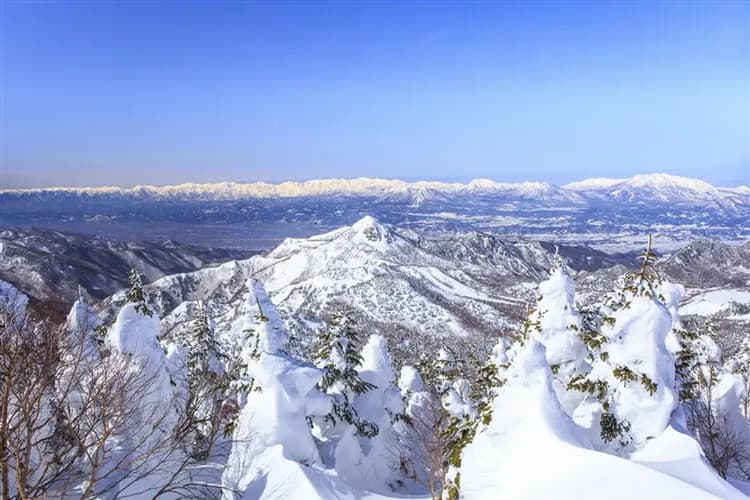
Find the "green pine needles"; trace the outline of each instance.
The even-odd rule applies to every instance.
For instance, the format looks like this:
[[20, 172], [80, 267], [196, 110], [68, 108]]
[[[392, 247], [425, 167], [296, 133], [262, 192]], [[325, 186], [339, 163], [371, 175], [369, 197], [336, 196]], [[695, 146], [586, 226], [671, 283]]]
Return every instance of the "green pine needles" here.
[[657, 256], [652, 250], [652, 236], [648, 235], [647, 247], [637, 258], [642, 262], [639, 271], [627, 274], [626, 279], [625, 291], [629, 292], [634, 296], [640, 296], [655, 297], [654, 287], [660, 283], [661, 279], [654, 266]]
[[212, 378], [217, 375], [218, 371], [214, 365], [219, 365], [226, 357], [221, 348], [215, 336], [214, 331], [210, 323], [207, 308], [201, 307], [189, 333], [185, 340], [185, 346], [187, 350], [187, 357], [188, 379], [192, 385], [202, 378]]
[[146, 316], [152, 317], [153, 313], [146, 303], [140, 275], [135, 269], [131, 269], [128, 275], [128, 277], [130, 284], [130, 288], [127, 293], [126, 298], [127, 302], [135, 304], [136, 311]]

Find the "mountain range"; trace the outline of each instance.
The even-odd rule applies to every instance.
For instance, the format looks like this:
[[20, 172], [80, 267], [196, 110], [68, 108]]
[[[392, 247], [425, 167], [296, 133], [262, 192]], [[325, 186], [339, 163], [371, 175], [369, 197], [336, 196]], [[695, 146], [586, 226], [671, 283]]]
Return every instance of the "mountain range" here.
[[65, 188], [0, 191], [0, 227], [40, 227], [61, 231], [87, 233], [124, 241], [141, 240], [161, 241], [172, 239], [200, 246], [267, 250], [281, 243], [286, 236], [307, 237], [357, 222], [364, 215], [373, 215], [383, 222], [434, 236], [476, 231], [509, 238], [517, 237], [573, 245], [590, 245], [607, 252], [630, 251], [641, 248], [648, 234], [653, 234], [661, 251], [672, 251], [699, 237], [737, 242], [750, 240], [750, 188], [743, 186], [731, 188], [715, 187], [700, 180], [654, 173], [625, 179], [591, 179], [560, 186], [540, 182], [504, 183], [479, 179], [468, 183], [416, 182], [376, 179], [334, 179], [276, 184], [258, 183], [183, 184], [175, 186], [142, 186], [134, 188]]
[[417, 205], [441, 196], [473, 196], [485, 194], [500, 195], [509, 199], [542, 202], [582, 204], [597, 202], [668, 203], [723, 208], [750, 207], [750, 186], [717, 187], [700, 180], [665, 174], [646, 174], [624, 179], [612, 178], [600, 178], [588, 179], [559, 186], [544, 182], [505, 183], [487, 179], [476, 179], [467, 183], [452, 183], [432, 181], [409, 182], [372, 178], [310, 180], [302, 182], [286, 182], [275, 184], [263, 182], [244, 183], [228, 182], [209, 184], [185, 183], [177, 185], [160, 186], [146, 185], [130, 188], [106, 187], [18, 189], [0, 191], [3, 196], [28, 197], [60, 197], [66, 195], [89, 197], [113, 197], [215, 201], [330, 196], [334, 195], [402, 197]]

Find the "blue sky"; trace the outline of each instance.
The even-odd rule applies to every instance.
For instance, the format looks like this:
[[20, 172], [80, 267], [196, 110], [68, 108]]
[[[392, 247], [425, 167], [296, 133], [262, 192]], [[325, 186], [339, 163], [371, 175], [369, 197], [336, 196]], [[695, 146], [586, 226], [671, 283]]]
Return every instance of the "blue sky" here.
[[170, 183], [189, 181], [271, 181], [363, 176], [453, 180], [487, 177], [505, 181], [542, 180], [559, 183], [593, 176], [623, 176], [656, 171], [702, 178], [719, 185], [750, 184], [750, 2], [739, 0], [687, 1], [395, 2], [85, 1], [2, 1], [2, 41], [1, 182], [4, 187]]

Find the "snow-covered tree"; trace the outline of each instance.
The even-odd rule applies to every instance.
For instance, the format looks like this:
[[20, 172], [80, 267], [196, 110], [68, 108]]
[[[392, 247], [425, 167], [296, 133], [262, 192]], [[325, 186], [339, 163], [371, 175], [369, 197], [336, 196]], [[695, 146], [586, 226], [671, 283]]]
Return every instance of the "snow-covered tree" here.
[[75, 355], [80, 348], [85, 358], [92, 361], [98, 359], [104, 346], [104, 342], [107, 330], [104, 326], [102, 320], [84, 298], [80, 297], [73, 305], [66, 319], [65, 327], [68, 334], [67, 345], [67, 351], [74, 351], [69, 355]]
[[243, 285], [245, 299], [240, 306], [239, 317], [232, 323], [229, 334], [224, 338], [226, 357], [225, 363], [228, 382], [226, 407], [228, 412], [225, 430], [228, 436], [234, 432], [239, 410], [243, 407], [249, 394], [260, 389], [253, 374], [253, 368], [259, 360], [262, 352], [285, 352], [288, 336], [278, 312], [268, 298], [261, 284], [252, 278]]
[[741, 379], [744, 389], [744, 393], [741, 404], [742, 412], [746, 420], [750, 421], [750, 333], [747, 334], [738, 351], [728, 363], [728, 368]]
[[377, 424], [359, 416], [353, 404], [354, 398], [376, 388], [374, 385], [362, 379], [358, 370], [362, 364], [363, 334], [352, 316], [352, 311], [341, 307], [333, 313], [327, 326], [320, 334], [312, 359], [323, 372], [323, 376], [319, 384], [319, 389], [333, 397], [332, 411], [325, 419], [330, 426], [336, 426], [342, 423], [354, 427], [357, 435], [365, 437], [372, 437], [378, 434]]
[[[59, 352], [56, 345], [60, 340], [59, 332], [48, 325], [36, 325], [30, 319], [27, 309], [27, 298], [10, 285], [0, 281], [0, 498], [35, 498], [44, 493], [46, 484], [57, 477], [56, 468], [49, 457], [64, 454], [65, 443], [54, 442], [56, 424], [59, 420], [53, 401], [54, 378], [57, 373], [55, 365]], [[47, 450], [48, 445], [52, 453]]]
[[[320, 463], [320, 456], [307, 421], [309, 415], [324, 415], [330, 412], [330, 400], [316, 389], [323, 375], [319, 369], [290, 357], [284, 349], [288, 338], [277, 312], [260, 283], [252, 279], [246, 283], [247, 295], [241, 307], [242, 316], [232, 325], [230, 335], [245, 335], [246, 330], [256, 328], [257, 348], [251, 348], [243, 353], [247, 367], [247, 376], [253, 380], [254, 388], [247, 394], [245, 403], [239, 414], [233, 434], [232, 449], [222, 478], [226, 498], [234, 498], [233, 492], [242, 493], [253, 485], [253, 481], [264, 481], [264, 467], [273, 462], [281, 466], [286, 463], [311, 464]], [[264, 316], [268, 320], [257, 323], [259, 316]]]
[[402, 367], [399, 379], [399, 386], [405, 407], [403, 415], [395, 425], [400, 443], [401, 461], [400, 467], [404, 475], [425, 488], [433, 500], [440, 497], [447, 470], [447, 447], [444, 437], [444, 430], [449, 423], [450, 418], [435, 391], [427, 386], [416, 368], [406, 365]]
[[128, 276], [130, 287], [126, 295], [127, 302], [135, 304], [135, 310], [140, 313], [147, 316], [154, 314], [146, 302], [144, 292], [142, 286], [142, 281], [140, 275], [137, 270], [131, 269]]
[[538, 288], [539, 293], [536, 306], [527, 319], [527, 325], [535, 325], [530, 334], [544, 345], [547, 359], [555, 376], [555, 387], [562, 404], [570, 412], [581, 402], [581, 395], [567, 390], [567, 385], [573, 377], [587, 372], [590, 368], [586, 361], [588, 353], [586, 346], [581, 338], [584, 326], [575, 304], [575, 285], [562, 258], [556, 252], [549, 278], [541, 283]]
[[639, 271], [626, 275], [623, 287], [608, 300], [602, 312], [603, 320], [600, 332], [589, 332], [585, 340], [591, 351], [590, 358], [592, 366], [590, 373], [574, 375], [568, 383], [568, 388], [583, 394], [586, 399], [573, 411], [576, 422], [592, 431], [591, 439], [599, 442], [601, 447], [625, 451], [636, 448], [660, 433], [666, 428], [677, 402], [675, 390], [675, 358], [666, 346], [672, 327], [672, 315], [659, 298], [657, 287], [660, 281], [653, 267], [654, 258], [649, 237], [648, 249], [640, 256], [642, 262]]
[[126, 304], [106, 338], [109, 348], [102, 350], [99, 343], [100, 321], [82, 299], [74, 305], [64, 325], [58, 327], [42, 320], [24, 317], [22, 321], [6, 321], [4, 311], [0, 311], [0, 393], [5, 404], [0, 405], [0, 496], [8, 498], [114, 498], [137, 494], [153, 498], [167, 491], [184, 496], [196, 495], [195, 484], [186, 472], [192, 463], [175, 440], [171, 424], [179, 417], [176, 407], [170, 405], [172, 386], [165, 372], [166, 357], [155, 339], [159, 321], [136, 312], [133, 304]]
[[224, 417], [222, 410], [229, 382], [224, 366], [224, 361], [227, 357], [216, 338], [212, 324], [206, 307], [201, 304], [196, 319], [184, 339], [186, 372], [186, 396], [184, 404], [184, 410], [186, 418], [182, 419], [181, 434], [193, 443], [193, 453], [204, 457], [210, 454], [213, 443], [223, 429]]
[[458, 379], [451, 394], [467, 394], [461, 397], [461, 403], [454, 402], [446, 407], [451, 417], [447, 426], [443, 432], [443, 436], [446, 443], [446, 457], [447, 467], [443, 481], [443, 498], [450, 500], [458, 500], [460, 493], [460, 472], [465, 448], [473, 441], [478, 431], [491, 423], [493, 411], [493, 404], [497, 391], [505, 382], [505, 372], [509, 366], [508, 343], [504, 338], [500, 338], [493, 349], [490, 357], [480, 369], [478, 378], [470, 385], [465, 379]]
[[722, 364], [721, 350], [710, 337], [693, 333], [686, 330], [677, 330], [676, 335], [679, 340], [681, 348], [677, 355], [676, 368], [680, 399], [687, 426], [701, 446], [707, 460], [723, 478], [732, 477], [750, 481], [750, 428], [744, 412], [747, 399], [745, 376], [742, 372], [746, 361], [741, 349], [738, 357], [732, 360], [728, 367]]
[[503, 374], [508, 362], [506, 355], [507, 341], [502, 338], [493, 350], [493, 354], [485, 362], [481, 362], [470, 352], [458, 356], [445, 346], [439, 349], [436, 357], [427, 359], [421, 363], [419, 373], [424, 376], [424, 390], [418, 395], [419, 405], [414, 407], [414, 415], [406, 414], [413, 419], [412, 428], [405, 433], [407, 442], [422, 440], [425, 444], [415, 447], [419, 450], [415, 457], [414, 475], [430, 490], [452, 498], [459, 494], [458, 472], [464, 447], [471, 442], [480, 426], [491, 420], [491, 404], [496, 390], [503, 382]]
[[378, 432], [364, 436], [355, 425], [349, 426], [336, 444], [335, 455], [335, 468], [339, 475], [351, 483], [368, 489], [385, 490], [387, 486], [394, 489], [403, 486], [404, 477], [400, 469], [400, 454], [398, 437], [394, 425], [402, 414], [404, 410], [400, 392], [395, 385], [395, 377], [384, 337], [372, 334], [362, 349], [358, 376], [363, 383], [370, 387], [368, 391], [354, 394], [350, 402], [358, 418], [369, 423]]
[[[150, 312], [145, 302], [129, 302], [123, 306], [107, 335], [107, 342], [111, 352], [110, 356], [117, 356], [127, 360], [123, 369], [127, 374], [137, 375], [144, 385], [130, 416], [131, 424], [118, 439], [122, 440], [121, 452], [126, 455], [136, 453], [137, 448], [145, 449], [161, 447], [163, 443], [165, 450], [172, 437], [180, 415], [180, 408], [174, 392], [175, 382], [169, 370], [167, 356], [159, 341], [160, 329], [159, 318]], [[155, 453], [137, 466], [148, 469], [155, 466], [164, 458]], [[145, 479], [138, 483], [129, 485], [131, 489], [143, 488]]]

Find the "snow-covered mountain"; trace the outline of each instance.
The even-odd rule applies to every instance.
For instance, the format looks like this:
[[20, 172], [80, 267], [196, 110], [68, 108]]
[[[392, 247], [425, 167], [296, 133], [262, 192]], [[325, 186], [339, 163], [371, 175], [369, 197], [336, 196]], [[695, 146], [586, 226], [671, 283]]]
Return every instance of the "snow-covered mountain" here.
[[548, 202], [585, 203], [591, 200], [610, 200], [624, 202], [662, 202], [725, 207], [750, 204], [750, 195], [747, 187], [719, 188], [701, 180], [659, 173], [634, 176], [628, 179], [589, 179], [571, 183], [560, 187], [544, 182], [503, 183], [487, 179], [476, 179], [467, 183], [451, 183], [432, 181], [406, 182], [402, 180], [370, 178], [312, 180], [301, 182], [284, 182], [276, 184], [261, 182], [246, 183], [228, 182], [210, 184], [188, 183], [164, 186], [144, 185], [131, 188], [101, 187], [0, 190], [0, 194], [20, 196], [58, 196], [68, 194], [84, 197], [125, 197], [194, 200], [233, 200], [330, 196], [337, 195], [362, 196], [385, 196], [400, 195], [420, 204], [426, 200], [441, 195], [455, 196], [485, 194], [500, 195], [512, 200], [531, 200]]
[[128, 285], [127, 275], [131, 268], [137, 269], [148, 282], [168, 274], [190, 271], [238, 257], [247, 256], [250, 252], [203, 248], [167, 241], [158, 243], [146, 242], [122, 242], [67, 233], [38, 229], [0, 229], [0, 278], [13, 284], [24, 293], [37, 300], [63, 304], [68, 308], [79, 297], [79, 288], [93, 299], [100, 300]]
[[378, 179], [333, 179], [275, 184], [255, 183], [184, 184], [172, 186], [141, 186], [134, 188], [71, 188], [19, 190], [0, 190], [0, 227], [44, 227], [56, 230], [101, 234], [113, 239], [183, 240], [186, 233], [192, 238], [191, 243], [206, 246], [269, 250], [288, 236], [306, 237], [353, 223], [368, 214], [390, 224], [435, 234], [459, 231], [479, 231], [506, 236], [521, 236], [533, 239], [595, 246], [606, 251], [632, 250], [641, 246], [646, 234], [656, 232], [661, 250], [677, 248], [698, 237], [735, 241], [750, 241], [750, 187], [718, 188], [698, 180], [653, 173], [626, 179], [591, 179], [562, 186], [541, 182], [505, 183], [481, 178], [468, 183], [418, 182]]
[[648, 175], [637, 175], [628, 179], [592, 179], [566, 184], [563, 188], [577, 193], [590, 200], [614, 201], [632, 203], [673, 204], [694, 206], [721, 207], [747, 206], [750, 200], [742, 195], [745, 191], [743, 186], [732, 188], [718, 188], [702, 180], [664, 174], [652, 174]]
[[709, 239], [701, 238], [672, 253], [660, 263], [661, 269], [673, 279], [690, 287], [746, 287], [750, 290], [750, 242], [742, 245], [730, 245], [722, 242]]
[[[335, 307], [344, 303], [354, 309], [357, 319], [372, 331], [387, 336], [400, 359], [413, 359], [414, 353], [431, 346], [440, 338], [452, 343], [471, 342], [503, 333], [522, 317], [528, 304], [533, 301], [533, 283], [546, 276], [556, 251], [580, 274], [583, 294], [597, 293], [597, 287], [610, 288], [614, 278], [636, 263], [633, 254], [609, 255], [584, 247], [562, 246], [523, 240], [505, 240], [480, 232], [459, 233], [436, 238], [393, 227], [368, 216], [351, 225], [305, 239], [290, 238], [268, 253], [191, 272], [166, 276], [146, 286], [145, 290], [163, 319], [165, 331], [178, 336], [194, 318], [200, 301], [206, 301], [220, 328], [226, 328], [236, 319], [237, 303], [244, 295], [242, 287], [250, 277], [261, 282], [279, 310], [300, 349], [305, 350], [323, 322]], [[660, 266], [665, 275], [679, 277], [685, 272], [697, 277], [709, 272], [713, 265], [698, 259], [677, 270], [669, 257]], [[106, 300], [102, 308], [111, 315], [124, 302], [124, 294], [120, 293]], [[741, 279], [740, 274], [730, 271], [723, 286]], [[731, 265], [739, 269], [749, 261], [742, 254]]]
[[[355, 309], [358, 320], [368, 326], [372, 332], [398, 338], [394, 349], [415, 352], [414, 346], [432, 342], [437, 338], [470, 339], [497, 335], [522, 313], [532, 294], [528, 284], [542, 277], [550, 266], [555, 249], [552, 245], [523, 241], [504, 241], [486, 234], [474, 232], [440, 239], [424, 238], [411, 231], [397, 229], [368, 216], [351, 225], [307, 239], [288, 239], [267, 254], [187, 273], [166, 276], [147, 286], [146, 291], [164, 319], [166, 330], [177, 333], [192, 320], [199, 301], [206, 300], [219, 325], [230, 325], [242, 295], [242, 285], [251, 277], [261, 282], [287, 322], [288, 327], [301, 344], [305, 344], [336, 305], [345, 304]], [[627, 256], [612, 257], [587, 248], [563, 247], [562, 253], [571, 255], [571, 266], [590, 269], [623, 261]], [[104, 308], [114, 312], [122, 303], [125, 297], [120, 293], [107, 300]]]

